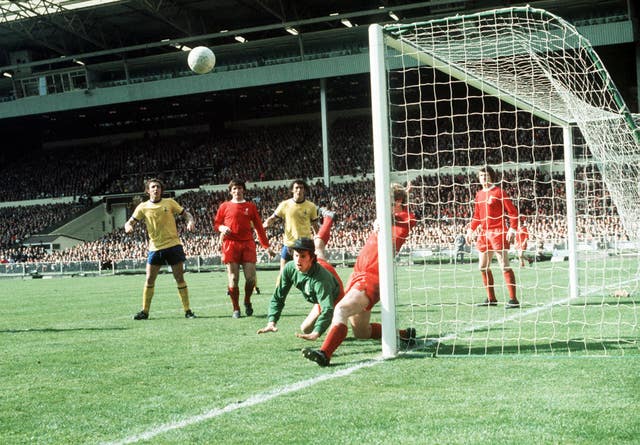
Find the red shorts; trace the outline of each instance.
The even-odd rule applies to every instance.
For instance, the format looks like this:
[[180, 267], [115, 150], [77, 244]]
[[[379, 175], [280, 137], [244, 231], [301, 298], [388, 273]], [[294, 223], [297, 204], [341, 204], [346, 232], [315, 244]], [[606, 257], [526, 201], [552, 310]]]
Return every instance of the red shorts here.
[[521, 243], [520, 242], [516, 242], [516, 246], [515, 246], [517, 250], [521, 250], [523, 251], [527, 250], [528, 245], [527, 241], [525, 241]]
[[375, 274], [363, 272], [353, 272], [348, 280], [345, 292], [346, 295], [353, 288], [364, 292], [369, 300], [369, 304], [365, 310], [370, 310], [380, 299], [379, 276]]
[[479, 236], [476, 243], [476, 247], [478, 251], [483, 253], [489, 251], [501, 251], [509, 249], [510, 245], [507, 239], [507, 232], [502, 230], [490, 230], [482, 232]]
[[235, 263], [239, 264], [250, 263], [257, 263], [256, 246], [255, 241], [253, 240], [240, 241], [224, 239], [222, 243], [222, 261], [224, 264]]

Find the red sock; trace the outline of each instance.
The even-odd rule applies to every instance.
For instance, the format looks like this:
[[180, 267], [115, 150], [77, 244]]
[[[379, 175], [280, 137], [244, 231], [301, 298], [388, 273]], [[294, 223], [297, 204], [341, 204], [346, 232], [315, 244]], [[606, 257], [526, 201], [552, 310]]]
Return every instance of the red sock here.
[[340, 323], [342, 324], [333, 325], [331, 326], [327, 335], [320, 349], [324, 352], [327, 358], [331, 358], [332, 355], [344, 340], [346, 338], [348, 331], [347, 325]]
[[497, 301], [495, 296], [494, 285], [494, 281], [493, 276], [491, 270], [481, 271], [483, 283], [486, 289], [489, 302], [490, 301]]
[[516, 285], [515, 274], [511, 268], [503, 273], [510, 300], [517, 301], [516, 294]]
[[251, 304], [251, 297], [255, 286], [254, 283], [249, 282], [245, 282], [244, 293], [245, 291], [244, 300], [244, 304], [247, 305]]
[[326, 244], [324, 245], [328, 244], [330, 237], [330, 231], [333, 223], [333, 219], [331, 217], [325, 216], [323, 219], [323, 223], [318, 232], [318, 237]]
[[230, 288], [232, 287], [228, 288], [230, 298], [232, 303], [233, 309], [235, 311], [240, 310], [239, 303], [239, 288], [237, 287]]
[[371, 328], [371, 334], [370, 338], [373, 339], [381, 339], [382, 333], [382, 328], [380, 323], [372, 323], [370, 324]]

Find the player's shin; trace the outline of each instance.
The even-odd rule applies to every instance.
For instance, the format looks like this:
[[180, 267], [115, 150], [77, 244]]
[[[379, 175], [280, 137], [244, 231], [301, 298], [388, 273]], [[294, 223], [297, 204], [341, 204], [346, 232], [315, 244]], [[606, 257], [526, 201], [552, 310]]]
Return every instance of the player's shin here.
[[190, 308], [189, 296], [188, 287], [185, 281], [180, 283], [177, 283], [177, 287], [179, 295], [183, 308], [185, 312], [189, 310]]
[[142, 308], [143, 312], [147, 313], [148, 314], [150, 309], [150, 305], [154, 294], [154, 286], [148, 286], [147, 284], [143, 290], [143, 297]]
[[348, 328], [346, 324], [339, 323], [331, 326], [327, 335], [320, 349], [324, 352], [327, 358], [331, 358], [336, 349], [339, 347], [346, 337], [348, 332]]

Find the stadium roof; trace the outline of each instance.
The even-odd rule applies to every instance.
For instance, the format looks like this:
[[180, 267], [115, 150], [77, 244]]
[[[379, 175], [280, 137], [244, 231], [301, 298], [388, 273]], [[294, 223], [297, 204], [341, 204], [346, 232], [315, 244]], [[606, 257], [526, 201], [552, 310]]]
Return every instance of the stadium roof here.
[[[421, 1], [397, 0], [71, 0], [0, 0], [0, 81], [12, 85], [10, 75], [19, 67], [28, 67], [31, 75], [52, 70], [63, 70], [86, 63], [96, 70], [125, 62], [130, 69], [150, 63], [169, 63], [190, 47], [201, 45], [215, 47], [218, 56], [222, 50], [251, 56], [266, 50], [277, 51], [279, 45], [297, 46], [301, 55], [311, 46], [325, 43], [335, 45], [359, 39], [366, 45], [366, 26], [371, 23], [412, 22], [500, 7], [530, 4], [565, 17], [587, 18], [594, 13], [626, 13], [626, 0], [533, 0], [518, 2], [507, 0], [443, 0]], [[263, 117], [298, 113], [312, 101], [318, 101], [317, 84], [256, 86], [248, 98], [244, 91], [217, 92], [205, 95], [158, 99], [152, 102], [122, 103], [116, 108], [107, 106], [0, 120], [0, 130], [40, 140], [64, 139], [83, 131], [96, 133], [99, 125], [117, 127], [127, 122], [139, 122], [140, 110], [152, 120], [172, 116], [197, 122], [213, 122], [210, 103], [238, 119], [247, 118], [234, 114], [241, 102], [243, 114]], [[362, 76], [357, 78], [336, 79], [327, 86], [334, 89], [329, 96], [337, 101], [345, 99], [344, 108], [361, 107], [368, 88], [367, 80]], [[239, 42], [241, 36], [249, 42], [244, 44]]]
[[252, 41], [297, 33], [304, 35], [315, 32], [398, 20], [415, 21], [481, 9], [528, 4], [562, 14], [576, 15], [595, 10], [608, 11], [625, 8], [625, 0], [578, 0], [574, 1], [534, 0], [519, 2], [504, 0], [486, 0], [482, 2], [467, 0], [435, 0], [429, 1], [381, 0], [167, 0], [33, 0], [12, 1], [0, 0], [0, 68], [13, 65], [11, 54], [22, 51], [27, 53], [31, 63], [48, 62], [61, 58], [79, 59], [83, 57], [110, 58], [132, 57], [176, 51], [183, 45], [237, 43], [236, 36]]

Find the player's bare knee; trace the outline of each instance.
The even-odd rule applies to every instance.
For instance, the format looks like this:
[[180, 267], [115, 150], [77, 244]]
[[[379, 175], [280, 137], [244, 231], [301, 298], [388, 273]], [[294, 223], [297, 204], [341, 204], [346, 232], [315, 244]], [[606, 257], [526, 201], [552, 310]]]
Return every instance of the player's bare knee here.
[[347, 324], [347, 321], [350, 315], [350, 311], [348, 307], [338, 304], [334, 309], [333, 320], [334, 321], [336, 321], [340, 323]]

